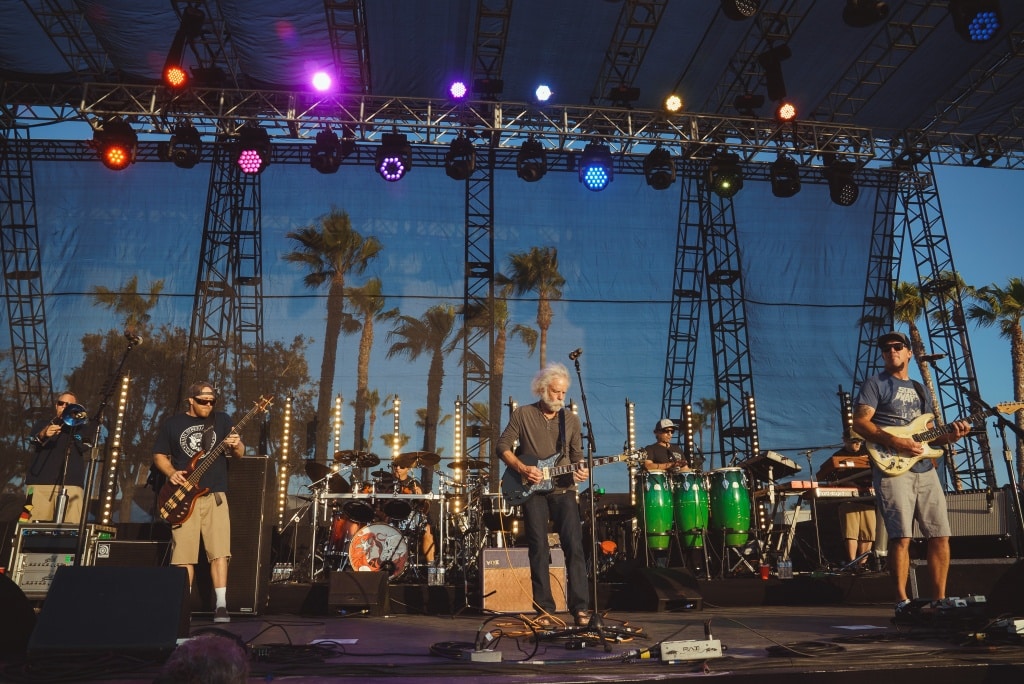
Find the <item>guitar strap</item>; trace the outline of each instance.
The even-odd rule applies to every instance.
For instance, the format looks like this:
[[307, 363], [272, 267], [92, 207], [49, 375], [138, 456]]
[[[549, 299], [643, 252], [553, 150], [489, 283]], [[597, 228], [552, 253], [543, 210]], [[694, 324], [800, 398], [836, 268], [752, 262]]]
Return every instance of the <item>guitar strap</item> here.
[[925, 389], [922, 383], [916, 380], [911, 379], [919, 398], [923, 412], [933, 412], [934, 407], [929, 408], [930, 404], [926, 399]]

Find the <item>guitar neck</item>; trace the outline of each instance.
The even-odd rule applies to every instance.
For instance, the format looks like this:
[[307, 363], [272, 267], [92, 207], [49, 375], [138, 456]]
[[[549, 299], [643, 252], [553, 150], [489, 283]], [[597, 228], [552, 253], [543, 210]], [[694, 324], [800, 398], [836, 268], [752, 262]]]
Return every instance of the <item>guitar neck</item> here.
[[[936, 438], [952, 432], [952, 426], [949, 424], [944, 424], [923, 432], [915, 434], [913, 437], [916, 442], [929, 442]], [[984, 411], [980, 411], [959, 419], [972, 423], [972, 424], [987, 417], [988, 413]]]
[[[579, 462], [573, 463], [567, 465], [551, 467], [548, 471], [549, 477], [555, 477], [573, 472], [579, 469], [587, 466], [587, 461], [584, 460]], [[617, 455], [615, 456], [603, 457], [594, 459], [593, 464], [595, 467], [626, 459], [627, 455]]]

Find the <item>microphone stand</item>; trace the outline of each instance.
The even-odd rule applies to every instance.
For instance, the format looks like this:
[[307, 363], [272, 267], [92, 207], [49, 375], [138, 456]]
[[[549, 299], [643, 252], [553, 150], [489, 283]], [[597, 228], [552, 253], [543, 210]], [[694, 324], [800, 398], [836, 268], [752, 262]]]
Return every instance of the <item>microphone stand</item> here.
[[1013, 455], [1007, 439], [1006, 430], [1011, 430], [1020, 439], [1024, 439], [1024, 431], [1013, 422], [1004, 417], [998, 409], [988, 404], [976, 393], [961, 385], [961, 389], [973, 403], [981, 407], [996, 420], [998, 426], [1004, 454], [1004, 459], [1009, 483], [1014, 499], [1014, 509], [1016, 513], [1017, 533], [1016, 547], [1018, 560], [1022, 557], [1021, 545], [1024, 540], [1024, 513], [1021, 509], [1021, 494], [1013, 465]]
[[141, 338], [126, 335], [128, 344], [116, 368], [112, 371], [103, 387], [104, 392], [95, 416], [91, 419], [89, 424], [93, 425], [95, 430], [91, 438], [85, 441], [91, 445], [91, 453], [86, 471], [86, 479], [83, 489], [83, 504], [78, 529], [77, 549], [74, 562], [75, 567], [83, 565], [83, 558], [87, 545], [86, 533], [88, 512], [94, 480], [96, 464], [100, 461], [100, 438], [103, 422], [103, 415], [110, 398], [114, 391], [115, 378], [119, 377], [131, 350], [141, 342]]
[[598, 608], [597, 563], [596, 515], [595, 506], [596, 499], [593, 478], [594, 465], [593, 459], [596, 448], [587, 398], [585, 392], [578, 352], [574, 352], [569, 356], [574, 363], [580, 389], [581, 401], [584, 411], [587, 445], [586, 460], [591, 480], [589, 502], [590, 531], [591, 573], [591, 591], [592, 607], [591, 616], [587, 627], [575, 629], [586, 632], [596, 632], [599, 641], [605, 645], [605, 651], [610, 653], [611, 647], [604, 637], [605, 627]]

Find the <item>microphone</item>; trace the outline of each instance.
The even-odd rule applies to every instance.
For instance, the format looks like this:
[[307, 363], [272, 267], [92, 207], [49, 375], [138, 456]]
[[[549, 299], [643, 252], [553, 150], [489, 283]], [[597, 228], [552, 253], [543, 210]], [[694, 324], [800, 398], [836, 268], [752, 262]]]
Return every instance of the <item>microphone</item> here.
[[942, 353], [935, 353], [937, 354], [921, 355], [919, 358], [921, 361], [931, 363], [946, 357], [946, 354]]
[[130, 329], [125, 329], [124, 334], [125, 338], [133, 345], [141, 345], [143, 341], [143, 338], [132, 333]]
[[570, 360], [576, 360], [581, 356], [583, 352], [582, 348], [577, 348], [577, 349], [569, 353]]

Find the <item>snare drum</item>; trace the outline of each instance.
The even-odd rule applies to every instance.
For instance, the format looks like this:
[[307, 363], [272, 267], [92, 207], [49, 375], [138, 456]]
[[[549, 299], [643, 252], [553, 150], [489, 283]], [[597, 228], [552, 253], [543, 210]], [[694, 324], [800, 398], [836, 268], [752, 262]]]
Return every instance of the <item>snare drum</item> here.
[[644, 523], [648, 549], [668, 549], [673, 522], [672, 495], [667, 475], [663, 472], [646, 472], [643, 485]]
[[391, 580], [397, 578], [404, 572], [408, 558], [408, 547], [402, 533], [390, 525], [379, 523], [374, 523], [361, 528], [352, 539], [349, 549], [349, 562], [355, 571], [382, 571], [388, 573]]
[[751, 513], [751, 501], [749, 489], [745, 481], [744, 472], [739, 466], [713, 470], [710, 475], [710, 520], [712, 528], [723, 533], [725, 546], [741, 546], [747, 542], [750, 533]]
[[679, 472], [672, 475], [675, 521], [681, 536], [681, 541], [684, 548], [703, 548], [703, 533], [707, 530], [709, 519], [709, 501], [703, 475], [693, 472]]

